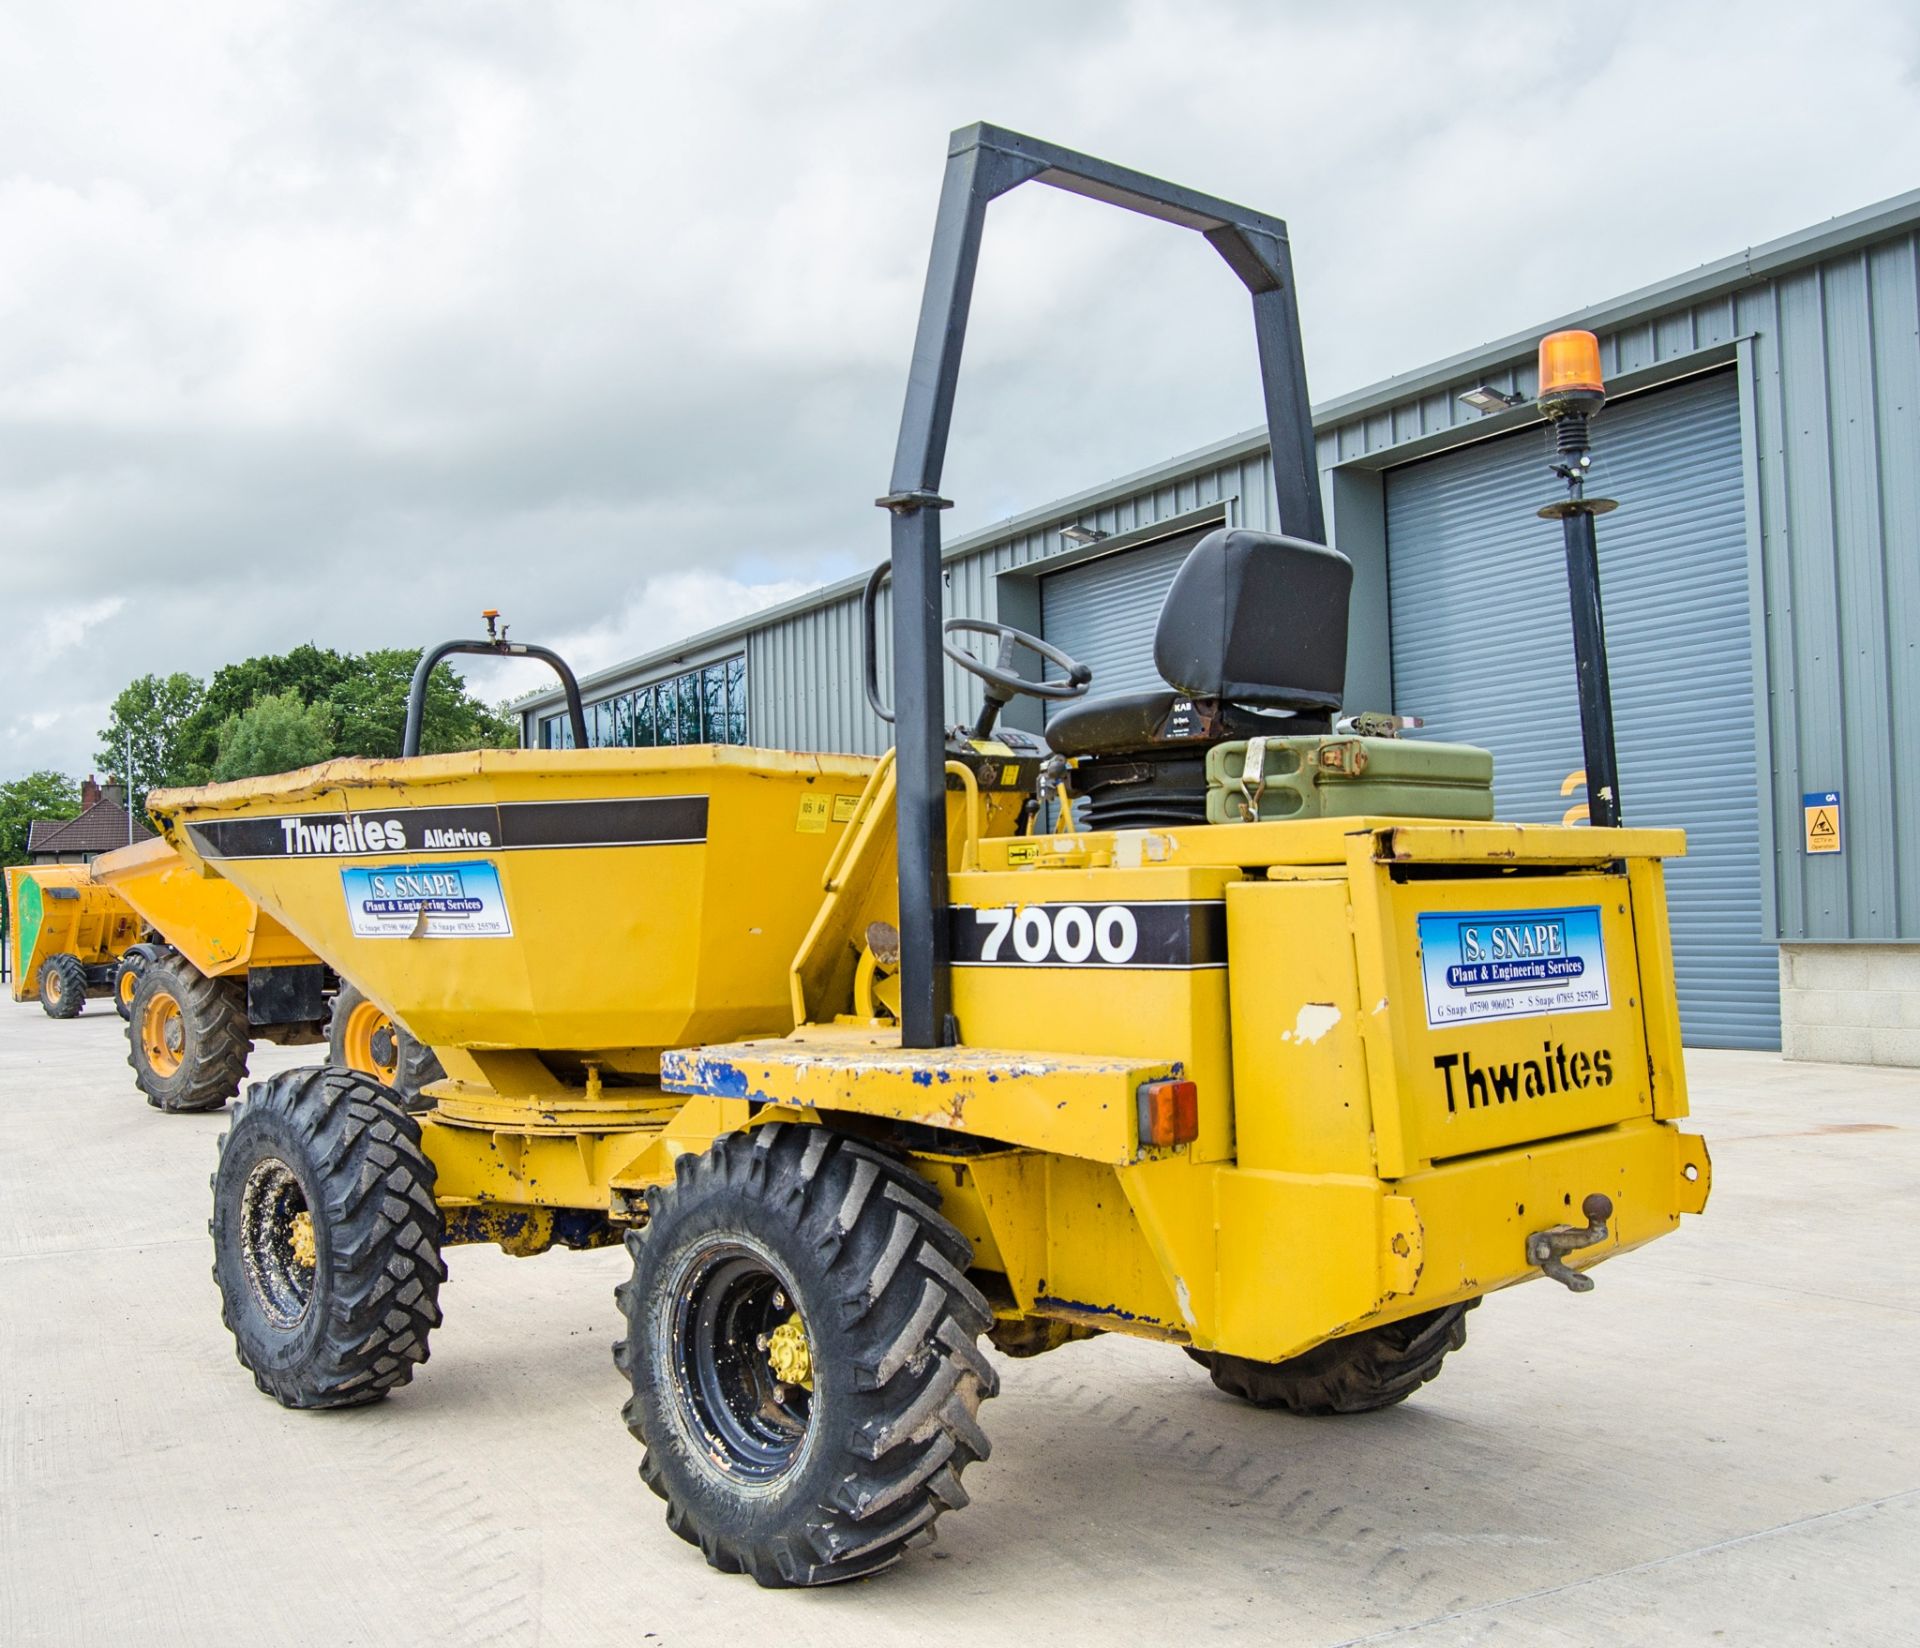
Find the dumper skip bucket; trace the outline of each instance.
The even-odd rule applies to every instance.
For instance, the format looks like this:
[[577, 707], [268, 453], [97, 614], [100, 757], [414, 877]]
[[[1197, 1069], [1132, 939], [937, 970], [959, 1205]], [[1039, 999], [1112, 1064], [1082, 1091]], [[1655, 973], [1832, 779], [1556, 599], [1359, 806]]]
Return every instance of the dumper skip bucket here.
[[533, 1050], [656, 1049], [790, 1028], [788, 968], [819, 902], [823, 871], [875, 763], [861, 758], [694, 745], [661, 750], [487, 751], [403, 760], [341, 760], [283, 775], [153, 795], [148, 807], [179, 851], [229, 879], [370, 997], [433, 1046]]

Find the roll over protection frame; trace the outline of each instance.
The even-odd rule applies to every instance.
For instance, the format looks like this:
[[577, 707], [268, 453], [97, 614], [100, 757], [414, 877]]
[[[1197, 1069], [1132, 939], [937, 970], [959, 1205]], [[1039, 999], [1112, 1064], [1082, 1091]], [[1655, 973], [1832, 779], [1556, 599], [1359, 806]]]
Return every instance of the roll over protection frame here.
[[570, 667], [561, 656], [545, 647], [498, 638], [485, 640], [450, 640], [424, 652], [415, 670], [409, 687], [402, 755], [410, 758], [420, 754], [426, 690], [433, 669], [450, 654], [472, 654], [502, 657], [534, 657], [546, 663], [558, 674], [564, 691], [569, 720], [576, 748], [587, 748], [590, 744], [579, 687]]
[[992, 126], [974, 125], [952, 134], [888, 494], [875, 501], [891, 513], [894, 701], [898, 784], [896, 828], [900, 902], [902, 1046], [914, 1049], [954, 1043], [948, 946], [940, 511], [951, 506], [939, 491], [987, 204], [1025, 182], [1038, 182], [1200, 233], [1221, 255], [1252, 296], [1256, 348], [1276, 483], [1277, 531], [1323, 544], [1325, 532], [1287, 231], [1284, 222], [1122, 167]]

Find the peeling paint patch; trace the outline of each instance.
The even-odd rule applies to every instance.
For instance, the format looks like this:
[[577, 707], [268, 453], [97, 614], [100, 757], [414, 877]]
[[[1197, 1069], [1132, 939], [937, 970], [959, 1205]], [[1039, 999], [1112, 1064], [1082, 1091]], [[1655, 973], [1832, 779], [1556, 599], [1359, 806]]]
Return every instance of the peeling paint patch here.
[[1300, 1007], [1293, 1033], [1302, 1042], [1316, 1043], [1340, 1022], [1342, 1016], [1338, 1008], [1330, 1004], [1310, 1003]]
[[716, 1060], [700, 1060], [697, 1067], [698, 1091], [709, 1096], [729, 1098], [744, 1098], [749, 1096], [750, 1083], [746, 1071], [728, 1061]]
[[1196, 1320], [1191, 1303], [1190, 1291], [1183, 1278], [1175, 1276], [1175, 1291], [1176, 1301], [1182, 1317], [1190, 1329], [1196, 1325]]

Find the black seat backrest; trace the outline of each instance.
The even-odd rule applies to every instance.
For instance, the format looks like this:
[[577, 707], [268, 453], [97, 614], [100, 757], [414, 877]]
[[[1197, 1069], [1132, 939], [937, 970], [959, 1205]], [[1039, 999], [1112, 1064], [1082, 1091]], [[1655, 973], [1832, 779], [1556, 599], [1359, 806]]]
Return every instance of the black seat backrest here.
[[1340, 708], [1346, 667], [1351, 564], [1339, 551], [1302, 540], [1244, 529], [1221, 528], [1203, 537], [1179, 570], [1165, 598], [1156, 633], [1154, 656], [1159, 673], [1173, 688], [1192, 697], [1253, 707], [1310, 711]]

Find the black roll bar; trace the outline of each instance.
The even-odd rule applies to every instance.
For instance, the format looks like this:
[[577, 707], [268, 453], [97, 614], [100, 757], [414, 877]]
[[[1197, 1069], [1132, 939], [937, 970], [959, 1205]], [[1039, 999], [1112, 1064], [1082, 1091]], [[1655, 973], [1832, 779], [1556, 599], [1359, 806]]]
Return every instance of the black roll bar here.
[[890, 570], [890, 562], [882, 561], [871, 572], [863, 588], [861, 600], [862, 652], [862, 683], [869, 706], [878, 719], [890, 724], [895, 720], [894, 711], [881, 699], [878, 678], [877, 615], [878, 593]]
[[450, 640], [422, 653], [409, 688], [402, 756], [413, 757], [420, 753], [426, 689], [432, 670], [450, 654], [472, 654], [505, 657], [534, 657], [548, 664], [561, 680], [576, 748], [586, 748], [590, 744], [579, 687], [571, 667], [557, 653], [538, 645], [497, 640]]
[[876, 503], [890, 512], [897, 770], [897, 843], [900, 902], [902, 1045], [913, 1049], [947, 1045], [957, 1038], [951, 1014], [945, 814], [940, 510], [951, 506], [939, 490], [987, 205], [1024, 182], [1038, 182], [1198, 232], [1217, 250], [1252, 296], [1255, 339], [1276, 484], [1278, 530], [1321, 543], [1325, 533], [1287, 232], [1284, 222], [1103, 161], [991, 126], [977, 124], [952, 134], [889, 489]]

